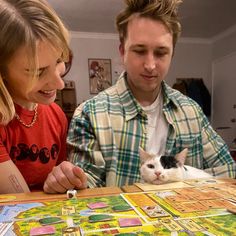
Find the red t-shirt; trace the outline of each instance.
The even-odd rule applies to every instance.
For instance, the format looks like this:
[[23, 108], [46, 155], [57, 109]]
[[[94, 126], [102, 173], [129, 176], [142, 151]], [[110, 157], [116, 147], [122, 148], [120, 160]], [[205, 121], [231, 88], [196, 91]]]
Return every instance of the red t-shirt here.
[[[67, 120], [65, 114], [57, 104], [54, 103], [50, 105], [46, 105], [38, 104], [38, 115], [35, 123], [32, 127], [28, 128], [23, 125], [15, 118], [6, 126], [0, 126], [0, 163], [11, 159], [19, 169], [26, 181], [30, 189], [34, 189], [41, 190], [44, 182], [54, 166], [57, 165], [66, 159], [66, 146], [67, 124]], [[16, 111], [22, 120], [27, 124], [31, 122], [34, 115], [34, 111], [28, 111], [15, 104]]]

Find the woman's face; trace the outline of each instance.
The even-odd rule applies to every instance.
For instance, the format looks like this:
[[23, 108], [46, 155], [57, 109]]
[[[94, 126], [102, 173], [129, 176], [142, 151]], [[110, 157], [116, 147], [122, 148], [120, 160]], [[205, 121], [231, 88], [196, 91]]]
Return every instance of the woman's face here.
[[38, 64], [37, 71], [38, 79], [32, 84], [32, 71], [30, 71], [30, 67], [29, 58], [27, 52], [27, 47], [24, 46], [18, 49], [10, 61], [7, 68], [7, 76], [5, 77], [6, 85], [12, 97], [14, 102], [26, 108], [31, 109], [33, 108], [35, 103], [48, 104], [52, 103], [56, 97], [56, 91], [64, 88], [64, 83], [61, 77], [65, 71], [65, 65], [61, 58], [62, 52], [57, 51], [46, 41], [38, 41], [37, 46], [37, 54]]

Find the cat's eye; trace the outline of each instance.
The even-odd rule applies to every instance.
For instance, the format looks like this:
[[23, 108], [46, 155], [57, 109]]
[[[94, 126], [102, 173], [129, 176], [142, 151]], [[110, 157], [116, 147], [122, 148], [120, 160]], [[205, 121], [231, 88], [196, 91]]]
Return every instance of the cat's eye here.
[[148, 164], [147, 167], [151, 169], [154, 169], [155, 168], [153, 164]]

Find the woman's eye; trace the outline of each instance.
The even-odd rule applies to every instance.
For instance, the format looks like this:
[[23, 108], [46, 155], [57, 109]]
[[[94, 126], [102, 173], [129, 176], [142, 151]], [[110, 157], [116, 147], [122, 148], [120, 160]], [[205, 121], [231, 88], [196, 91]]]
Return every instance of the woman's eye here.
[[41, 77], [44, 73], [45, 69], [41, 69], [37, 71], [37, 77]]
[[62, 58], [60, 58], [55, 62], [58, 64], [62, 63], [63, 62]]

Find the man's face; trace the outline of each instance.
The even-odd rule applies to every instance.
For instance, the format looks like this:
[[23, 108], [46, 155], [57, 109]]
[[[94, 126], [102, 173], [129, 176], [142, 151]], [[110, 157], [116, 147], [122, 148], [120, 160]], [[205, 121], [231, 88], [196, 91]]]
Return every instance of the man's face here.
[[141, 104], [147, 102], [152, 103], [156, 98], [160, 88], [161, 81], [164, 80], [169, 68], [173, 52], [172, 34], [168, 30], [165, 25], [159, 21], [156, 21], [149, 18], [141, 17], [135, 17], [128, 23], [127, 30], [127, 36], [123, 45], [120, 46], [120, 51], [123, 62], [128, 75], [128, 83], [131, 90], [135, 97]]

